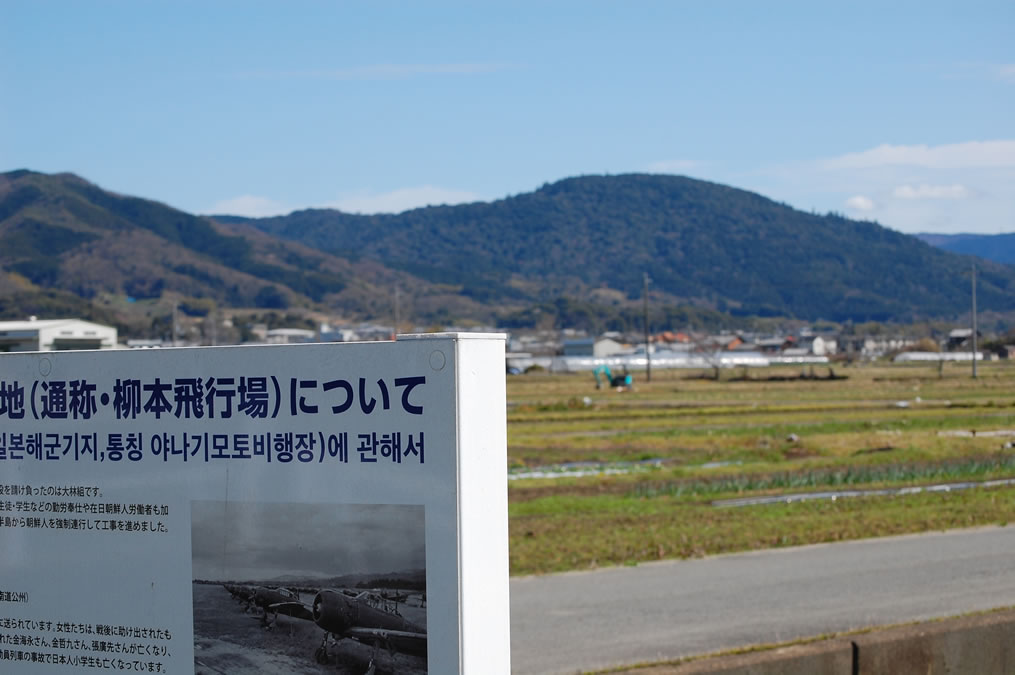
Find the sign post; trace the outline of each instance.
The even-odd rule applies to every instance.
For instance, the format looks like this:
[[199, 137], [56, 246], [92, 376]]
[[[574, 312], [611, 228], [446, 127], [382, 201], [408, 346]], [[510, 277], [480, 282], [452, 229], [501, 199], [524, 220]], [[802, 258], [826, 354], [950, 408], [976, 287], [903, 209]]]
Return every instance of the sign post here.
[[504, 335], [449, 333], [399, 336], [397, 342], [14, 354], [0, 356], [0, 672], [227, 672], [239, 662], [266, 672], [315, 672], [313, 666], [340, 663], [353, 672], [510, 673]]

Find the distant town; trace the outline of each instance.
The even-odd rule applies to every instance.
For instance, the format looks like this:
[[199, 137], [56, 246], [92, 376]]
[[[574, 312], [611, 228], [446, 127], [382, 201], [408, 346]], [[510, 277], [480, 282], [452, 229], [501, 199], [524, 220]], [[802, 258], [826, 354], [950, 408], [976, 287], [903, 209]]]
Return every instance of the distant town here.
[[[841, 330], [820, 329], [804, 326], [793, 332], [765, 333], [742, 331], [709, 332], [672, 330], [644, 333], [605, 332], [594, 336], [578, 330], [505, 330], [494, 327], [442, 327], [439, 332], [486, 332], [507, 334], [506, 372], [517, 375], [535, 370], [554, 372], [593, 370], [603, 365], [633, 369], [658, 368], [720, 368], [799, 364], [828, 364], [889, 359], [899, 362], [924, 361], [971, 361], [1015, 358], [1015, 336], [974, 336], [972, 328], [956, 327], [937, 338], [907, 333], [902, 329], [881, 335], [853, 335]], [[269, 345], [394, 340], [397, 334], [392, 326], [366, 322], [339, 326], [321, 321], [315, 328], [269, 327], [269, 323], [253, 321], [237, 329], [232, 319], [223, 320], [222, 331], [201, 331], [195, 323], [174, 324], [175, 339], [128, 339], [121, 342], [115, 327], [73, 318], [53, 319], [30, 317], [22, 321], [0, 321], [0, 352], [49, 351], [92, 349], [145, 349], [237, 344], [265, 344]], [[433, 328], [415, 328], [398, 332], [434, 332]]]

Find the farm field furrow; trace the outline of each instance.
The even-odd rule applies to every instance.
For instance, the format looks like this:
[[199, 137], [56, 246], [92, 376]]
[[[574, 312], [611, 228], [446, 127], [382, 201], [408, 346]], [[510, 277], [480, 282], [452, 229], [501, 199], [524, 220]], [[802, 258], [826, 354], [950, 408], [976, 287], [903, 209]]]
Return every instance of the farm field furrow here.
[[[512, 573], [546, 572], [740, 550], [1006, 522], [1015, 517], [1015, 488], [1000, 486], [956, 492], [940, 492], [718, 509], [711, 502], [733, 497], [790, 494], [847, 486], [850, 490], [1015, 478], [1015, 366], [1004, 362], [981, 365], [977, 380], [963, 367], [876, 365], [835, 367], [836, 379], [797, 379], [799, 368], [723, 373], [718, 380], [681, 371], [653, 371], [651, 383], [636, 372], [636, 390], [625, 393], [595, 389], [591, 374], [533, 374], [508, 377], [508, 459], [513, 470], [540, 468], [551, 478], [521, 478], [509, 484]], [[572, 467], [604, 466], [598, 475], [568, 476]]]

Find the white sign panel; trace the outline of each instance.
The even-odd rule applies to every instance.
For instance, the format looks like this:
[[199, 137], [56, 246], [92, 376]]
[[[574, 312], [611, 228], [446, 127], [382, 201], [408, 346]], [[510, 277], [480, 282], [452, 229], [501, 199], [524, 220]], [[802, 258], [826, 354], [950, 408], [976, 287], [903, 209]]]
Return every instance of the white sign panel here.
[[501, 335], [439, 334], [400, 337], [398, 342], [127, 351], [12, 354], [0, 356], [0, 672], [288, 673], [383, 672], [412, 673], [509, 673], [509, 648], [504, 341]]

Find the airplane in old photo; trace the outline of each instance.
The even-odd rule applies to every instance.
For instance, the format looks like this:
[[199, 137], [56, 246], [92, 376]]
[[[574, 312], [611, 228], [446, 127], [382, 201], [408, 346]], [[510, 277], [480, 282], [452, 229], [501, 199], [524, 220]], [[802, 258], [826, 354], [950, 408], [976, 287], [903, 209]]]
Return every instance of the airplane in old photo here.
[[[337, 644], [343, 639], [350, 639], [376, 648], [383, 647], [389, 650], [424, 657], [427, 652], [427, 629], [411, 622], [394, 612], [377, 607], [368, 591], [355, 592], [323, 588], [316, 595], [311, 605], [304, 604], [297, 593], [288, 589], [222, 584], [234, 597], [263, 610], [262, 621], [265, 628], [273, 626], [279, 614], [313, 622], [326, 632], [322, 641], [315, 653], [315, 659], [323, 665], [329, 662], [329, 641]], [[271, 614], [275, 619], [269, 620]]]

